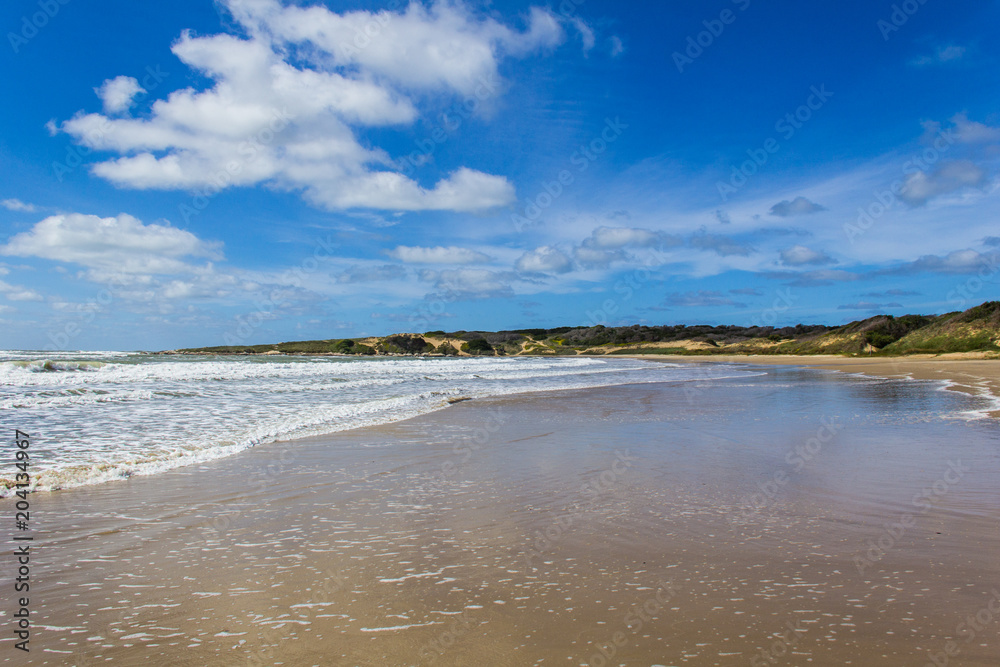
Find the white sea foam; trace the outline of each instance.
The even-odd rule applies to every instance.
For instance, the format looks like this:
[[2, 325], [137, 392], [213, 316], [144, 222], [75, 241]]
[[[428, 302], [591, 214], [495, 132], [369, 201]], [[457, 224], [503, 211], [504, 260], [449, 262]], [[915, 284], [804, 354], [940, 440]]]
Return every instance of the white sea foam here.
[[[693, 366], [620, 359], [572, 358], [460, 358], [456, 359], [297, 357], [173, 357], [114, 352], [90, 353], [55, 353], [4, 351], [0, 353], [0, 407], [10, 426], [32, 434], [33, 490], [47, 490], [104, 482], [161, 471], [230, 455], [258, 444], [391, 422], [447, 407], [446, 398], [457, 396], [477, 397], [644, 382], [705, 381], [758, 374], [729, 365]], [[0, 476], [0, 495], [10, 495], [11, 478]]]

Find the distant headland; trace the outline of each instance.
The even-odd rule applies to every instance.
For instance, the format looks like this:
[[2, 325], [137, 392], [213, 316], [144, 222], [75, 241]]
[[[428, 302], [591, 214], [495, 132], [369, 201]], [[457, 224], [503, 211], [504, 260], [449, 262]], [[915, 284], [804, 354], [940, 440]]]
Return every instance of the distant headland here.
[[159, 354], [405, 356], [544, 356], [660, 354], [667, 355], [794, 355], [901, 356], [917, 354], [980, 353], [984, 356], [1000, 358], [1000, 301], [989, 301], [965, 311], [936, 315], [880, 315], [841, 326], [801, 325], [784, 327], [719, 325], [607, 326], [566, 327], [496, 331], [430, 331], [422, 333], [399, 333], [381, 337], [316, 340], [240, 346], [234, 345], [168, 350]]

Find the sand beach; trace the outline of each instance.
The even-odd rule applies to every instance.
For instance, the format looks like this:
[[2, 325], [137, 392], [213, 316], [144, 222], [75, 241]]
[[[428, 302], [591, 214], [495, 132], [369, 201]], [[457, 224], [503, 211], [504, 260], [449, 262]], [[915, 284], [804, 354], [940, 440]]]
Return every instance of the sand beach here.
[[[397, 423], [259, 446], [234, 456], [125, 481], [32, 495], [37, 527], [33, 649], [27, 661], [7, 649], [4, 660], [21, 664], [332, 665], [922, 665], [949, 651], [954, 665], [996, 665], [1000, 572], [997, 422], [966, 415], [986, 403], [931, 382], [905, 382], [777, 365], [769, 358], [756, 375], [723, 380], [641, 384], [477, 399]], [[987, 374], [963, 361], [950, 370], [977, 387]], [[888, 369], [823, 361], [809, 364], [884, 373]], [[917, 362], [940, 380], [939, 366]]]

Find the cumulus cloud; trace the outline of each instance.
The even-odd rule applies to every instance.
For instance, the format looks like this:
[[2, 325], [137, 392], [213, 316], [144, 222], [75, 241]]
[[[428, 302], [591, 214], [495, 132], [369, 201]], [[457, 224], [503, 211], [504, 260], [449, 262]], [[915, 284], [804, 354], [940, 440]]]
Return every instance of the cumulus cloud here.
[[489, 18], [477, 17], [464, 2], [434, 2], [428, 7], [419, 2], [410, 2], [402, 12], [381, 11], [377, 12], [355, 11], [338, 14], [321, 5], [307, 7], [285, 6], [276, 0], [227, 0], [226, 4], [236, 19], [256, 36], [290, 47], [309, 45], [341, 66], [362, 70], [406, 88], [429, 90], [455, 90], [471, 96], [482, 80], [496, 79], [500, 59], [503, 55], [518, 56], [557, 46], [565, 38], [558, 18], [546, 9], [531, 7], [525, 31], [518, 31]]
[[142, 92], [146, 92], [139, 84], [135, 78], [126, 76], [120, 76], [107, 80], [98, 88], [94, 89], [98, 96], [102, 101], [105, 113], [118, 114], [127, 110], [132, 106], [135, 96]]
[[628, 261], [631, 257], [625, 250], [631, 248], [635, 249], [650, 248], [661, 249], [681, 245], [681, 240], [677, 237], [664, 233], [641, 228], [601, 226], [595, 229], [573, 252], [574, 259], [585, 268], [607, 268], [611, 263]]
[[881, 272], [889, 274], [905, 274], [929, 272], [933, 273], [956, 274], [964, 274], [975, 273], [985, 269], [989, 271], [996, 271], [1000, 261], [1000, 253], [983, 254], [971, 249], [965, 249], [951, 252], [944, 256], [932, 255], [925, 255], [912, 262]]
[[94, 215], [72, 213], [50, 216], [35, 224], [29, 231], [20, 233], [10, 238], [6, 245], [0, 246], [0, 254], [11, 256], [34, 257], [78, 264], [91, 269], [113, 270], [125, 273], [173, 273], [187, 268], [181, 258], [190, 257], [221, 259], [221, 243], [203, 241], [189, 232], [165, 225], [146, 224], [127, 214], [104, 218]]
[[441, 247], [399, 246], [388, 252], [389, 255], [405, 263], [428, 264], [469, 264], [484, 263], [490, 261], [490, 257], [482, 253], [468, 249], [453, 246]]
[[604, 226], [595, 228], [590, 237], [581, 242], [583, 247], [606, 250], [610, 249], [635, 248], [656, 248], [679, 245], [680, 240], [670, 235], [645, 229], [625, 227], [609, 227]]
[[31, 289], [22, 286], [10, 284], [4, 281], [0, 280], [0, 292], [8, 299], [12, 301], [41, 301], [44, 297], [37, 292]]
[[559, 249], [548, 246], [542, 246], [523, 254], [515, 263], [515, 268], [519, 271], [527, 273], [565, 273], [571, 270], [572, 263], [569, 257]]
[[833, 263], [835, 261], [824, 253], [814, 250], [802, 245], [795, 245], [780, 252], [781, 259], [782, 263], [788, 266], [821, 265]]
[[628, 254], [622, 250], [606, 250], [585, 246], [581, 246], [574, 249], [573, 256], [577, 263], [585, 268], [594, 269], [607, 268], [612, 262], [626, 262], [629, 258]]
[[699, 290], [680, 293], [673, 293], [667, 296], [665, 303], [669, 306], [688, 307], [708, 307], [712, 306], [717, 307], [722, 306], [740, 308], [747, 308], [747, 304], [735, 300], [726, 296], [722, 293], [717, 291], [703, 290]]
[[25, 212], [33, 212], [37, 209], [34, 205], [27, 203], [15, 198], [0, 200], [0, 206], [12, 211]]
[[[224, 0], [246, 38], [228, 34], [200, 36], [184, 33], [171, 49], [183, 63], [212, 82], [207, 89], [184, 88], [155, 103], [148, 119], [81, 113], [58, 126], [79, 143], [96, 150], [118, 152], [122, 156], [94, 164], [93, 173], [120, 186], [143, 189], [182, 189], [215, 191], [225, 187], [261, 185], [298, 191], [312, 204], [334, 210], [365, 208], [406, 211], [429, 210], [474, 211], [506, 205], [515, 200], [514, 188], [506, 178], [462, 166], [427, 188], [395, 169], [396, 161], [384, 150], [359, 138], [365, 128], [412, 125], [420, 115], [416, 106], [430, 95], [463, 96], [479, 103], [502, 94], [504, 85], [498, 73], [501, 60], [552, 48], [565, 39], [560, 22], [548, 9], [531, 8], [522, 31], [472, 12], [463, 2], [410, 3], [402, 10], [334, 12], [323, 6], [286, 6], [276, 0]], [[138, 84], [119, 76], [100, 88], [108, 113], [126, 111]]]
[[953, 160], [944, 162], [931, 171], [918, 171], [909, 175], [906, 179], [899, 193], [899, 198], [912, 207], [924, 205], [932, 198], [971, 187], [980, 187], [986, 183], [986, 170], [969, 160]]
[[954, 127], [951, 131], [959, 142], [967, 144], [975, 144], [990, 143], [1000, 141], [1000, 127], [991, 126], [978, 122], [969, 120], [967, 114], [963, 112], [952, 117], [951, 121]]
[[783, 200], [772, 206], [769, 212], [772, 215], [780, 217], [790, 217], [810, 214], [826, 210], [826, 208], [809, 200], [810, 199], [800, 196], [792, 200]]
[[510, 283], [518, 277], [512, 272], [496, 272], [483, 269], [450, 269], [439, 272], [436, 276], [435, 286], [441, 293], [427, 295], [430, 299], [441, 298], [446, 300], [457, 299], [495, 298], [513, 297], [514, 293]]

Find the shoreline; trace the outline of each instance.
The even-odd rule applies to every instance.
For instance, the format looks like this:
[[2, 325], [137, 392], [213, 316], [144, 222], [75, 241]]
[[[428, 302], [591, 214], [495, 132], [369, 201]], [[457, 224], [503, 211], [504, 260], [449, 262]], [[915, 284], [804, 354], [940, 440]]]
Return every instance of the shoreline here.
[[[750, 381], [709, 383], [696, 389], [668, 382], [499, 396], [466, 402], [399, 422], [263, 445], [232, 456], [155, 475], [42, 495], [31, 504], [48, 552], [33, 598], [38, 649], [73, 655], [76, 663], [157, 661], [183, 665], [262, 664], [317, 664], [333, 655], [340, 665], [467, 665], [489, 656], [490, 664], [601, 664], [601, 647], [612, 641], [621, 662], [711, 665], [727, 658], [744, 662], [773, 645], [773, 635], [789, 622], [805, 630], [796, 652], [825, 664], [841, 664], [878, 645], [888, 665], [913, 664], [920, 646], [945, 645], [957, 615], [976, 612], [998, 572], [991, 528], [996, 511], [993, 425], [885, 420], [868, 409], [870, 384], [849, 378], [816, 382], [813, 374], [792, 367]], [[886, 553], [869, 556], [867, 543], [908, 510], [911, 496], [947, 470], [951, 458], [973, 471], [894, 539]], [[903, 392], [907, 404], [957, 399], [913, 383]], [[826, 443], [799, 467], [787, 456], [814, 437]], [[962, 646], [967, 664], [992, 665], [988, 646]], [[889, 394], [882, 414], [899, 413]], [[643, 608], [641, 629], [629, 611]]]
[[960, 353], [948, 355], [916, 355], [910, 356], [865, 358], [828, 355], [723, 355], [703, 356], [673, 355], [614, 355], [627, 358], [674, 363], [737, 363], [766, 366], [793, 366], [890, 379], [906, 379], [944, 382], [947, 389], [990, 400], [996, 405], [996, 409], [984, 412], [991, 418], [1000, 419], [1000, 359], [986, 357], [979, 353]]

